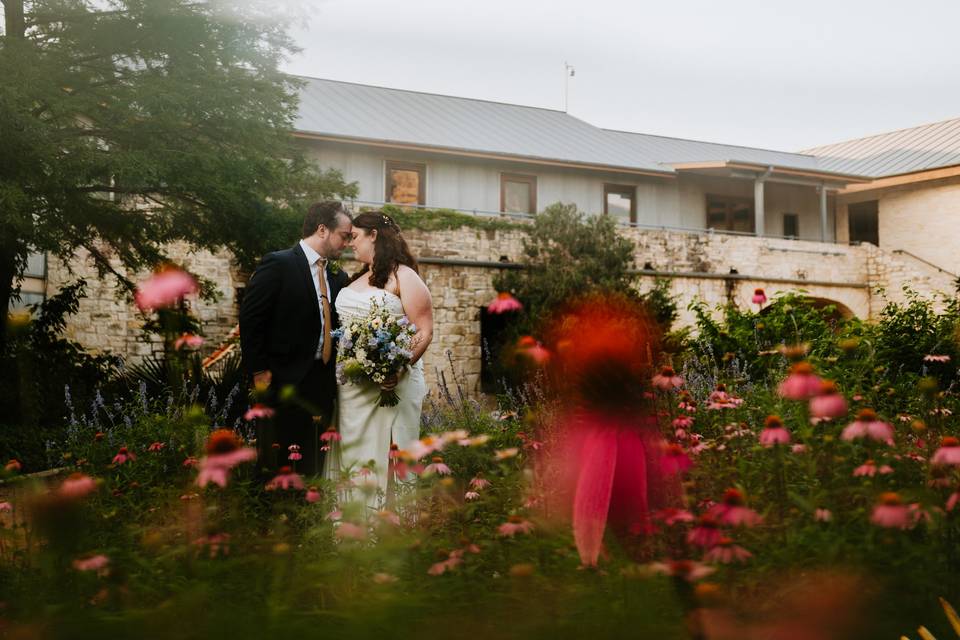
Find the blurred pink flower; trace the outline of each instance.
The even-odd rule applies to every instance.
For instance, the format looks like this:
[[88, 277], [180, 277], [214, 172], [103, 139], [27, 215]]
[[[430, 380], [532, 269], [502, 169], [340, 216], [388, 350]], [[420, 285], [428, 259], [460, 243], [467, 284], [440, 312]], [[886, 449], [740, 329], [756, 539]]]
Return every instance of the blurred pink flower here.
[[300, 454], [300, 446], [296, 444], [292, 444], [288, 446], [289, 455], [288, 453], [288, 460], [293, 461], [297, 461], [302, 459], [302, 454]]
[[518, 533], [530, 533], [533, 528], [533, 524], [519, 516], [513, 515], [509, 517], [507, 522], [502, 524], [498, 528], [498, 532], [500, 536], [512, 537]]
[[719, 543], [722, 537], [718, 521], [711, 514], [707, 513], [700, 516], [697, 520], [697, 524], [688, 533], [686, 539], [687, 543], [707, 548], [712, 547]]
[[756, 288], [753, 296], [751, 300], [753, 304], [762, 305], [767, 302], [767, 297], [766, 297], [764, 289], [760, 288]]
[[89, 476], [79, 472], [75, 472], [66, 478], [58, 490], [58, 492], [61, 496], [69, 498], [81, 498], [91, 493], [97, 489], [97, 484], [95, 480]]
[[118, 452], [112, 460], [112, 463], [119, 465], [137, 459], [134, 453], [128, 451], [126, 446], [120, 448]]
[[367, 536], [367, 530], [365, 526], [358, 525], [347, 521], [341, 521], [336, 527], [334, 531], [334, 536], [341, 540], [347, 539], [358, 540], [364, 540]]
[[730, 488], [725, 491], [721, 502], [711, 507], [709, 513], [716, 518], [722, 524], [733, 526], [744, 526], [751, 527], [760, 523], [763, 519], [757, 512], [745, 506], [745, 501], [742, 493], [738, 489]]
[[871, 514], [870, 521], [875, 525], [887, 528], [893, 528], [906, 529], [910, 528], [915, 524], [915, 520], [911, 517], [911, 513], [909, 507], [903, 504], [899, 495], [894, 492], [886, 492], [881, 495]]
[[261, 418], [270, 418], [275, 414], [275, 410], [263, 404], [258, 403], [249, 408], [244, 415], [244, 420], [251, 421]]
[[707, 565], [693, 561], [687, 560], [670, 560], [665, 562], [654, 562], [649, 565], [650, 569], [655, 572], [693, 582], [713, 573], [715, 569]]
[[8, 501], [3, 501], [5, 502], [0, 502], [0, 512], [9, 512], [13, 510], [12, 504]]
[[500, 314], [511, 312], [519, 311], [523, 309], [523, 304], [508, 292], [499, 292], [494, 300], [487, 305], [487, 313]]
[[684, 472], [692, 467], [693, 463], [682, 447], [677, 444], [669, 444], [664, 446], [663, 454], [660, 459], [662, 473], [670, 475]]
[[473, 489], [480, 490], [488, 487], [491, 483], [483, 477], [479, 475], [470, 480], [470, 485]]
[[789, 432], [784, 426], [782, 421], [779, 416], [773, 415], [769, 415], [765, 420], [764, 427], [759, 436], [759, 441], [761, 445], [768, 448], [781, 444], [787, 444], [791, 441]]
[[256, 450], [250, 447], [243, 447], [239, 437], [231, 429], [218, 429], [211, 433], [206, 444], [207, 455], [200, 460], [197, 464], [199, 471], [196, 482], [198, 486], [204, 487], [211, 482], [225, 488], [228, 483], [230, 470], [241, 463], [255, 460], [257, 455]]
[[860, 410], [857, 415], [855, 421], [850, 424], [843, 430], [841, 437], [843, 440], [850, 441], [861, 438], [868, 438], [889, 444], [893, 444], [893, 427], [889, 424], [880, 420], [876, 413], [871, 409], [866, 408]]
[[737, 408], [743, 403], [742, 399], [729, 394], [723, 384], [719, 384], [716, 389], [712, 392], [708, 398], [707, 410], [717, 410], [731, 408]]
[[316, 486], [310, 486], [306, 493], [305, 498], [308, 503], [315, 503], [319, 501], [322, 497]]
[[528, 359], [538, 366], [543, 366], [550, 360], [551, 354], [541, 343], [530, 336], [524, 336], [517, 342], [516, 353], [521, 356]]
[[516, 447], [512, 447], [493, 451], [495, 460], [500, 461], [517, 456], [520, 450]]
[[480, 496], [479, 492], [474, 491], [467, 491], [464, 495], [464, 499], [468, 501], [477, 500]]
[[831, 381], [823, 381], [817, 395], [810, 399], [809, 407], [811, 417], [818, 418], [837, 418], [845, 416], [848, 411], [847, 403], [843, 395], [838, 392], [835, 384]]
[[853, 477], [873, 477], [878, 473], [882, 475], [885, 474], [889, 474], [894, 472], [893, 468], [888, 465], [882, 465], [878, 467], [873, 460], [868, 460], [863, 464], [856, 468], [853, 472]]
[[[401, 481], [407, 478], [409, 470], [406, 459], [409, 454], [399, 448], [397, 444], [392, 442], [388, 456], [388, 471], [395, 474]], [[322, 449], [329, 449], [329, 447], [322, 447]]]
[[791, 448], [791, 452], [795, 454], [802, 454], [808, 452], [808, 447], [804, 444], [797, 443], [799, 444], [794, 444]]
[[265, 489], [269, 491], [280, 489], [285, 490], [293, 489], [301, 491], [304, 487], [303, 479], [288, 466], [284, 466], [279, 469], [277, 475], [266, 484]]
[[823, 508], [817, 508], [814, 512], [814, 520], [820, 522], [830, 522], [832, 519], [832, 513], [830, 510]]
[[326, 442], [332, 442], [341, 441], [342, 439], [341, 435], [334, 426], [331, 426], [320, 436], [320, 440]]
[[790, 373], [779, 387], [779, 394], [787, 399], [796, 400], [806, 400], [816, 395], [821, 389], [821, 379], [815, 375], [813, 367], [806, 360], [792, 365]]
[[735, 544], [733, 540], [726, 537], [722, 537], [719, 542], [704, 555], [704, 560], [715, 563], [728, 564], [735, 562], [744, 562], [751, 558], [753, 554], [747, 550]]
[[22, 468], [21, 463], [16, 459], [10, 459], [4, 468], [6, 472], [19, 472]]
[[683, 378], [675, 373], [674, 369], [669, 366], [664, 366], [658, 374], [654, 375], [652, 379], [652, 383], [655, 388], [666, 391], [679, 388], [683, 385]]
[[185, 347], [193, 349], [200, 347], [204, 342], [204, 338], [197, 335], [186, 333], [184, 333], [174, 341], [174, 350], [179, 350]]
[[189, 274], [178, 269], [170, 268], [155, 274], [138, 285], [135, 295], [136, 305], [144, 312], [174, 305], [178, 300], [186, 295], [196, 293], [198, 289], [196, 282]]
[[435, 473], [439, 475], [450, 475], [452, 472], [450, 468], [443, 462], [443, 458], [439, 456], [433, 456], [430, 464], [425, 467], [423, 474], [426, 477]]
[[74, 568], [79, 571], [95, 571], [100, 575], [104, 575], [110, 562], [108, 557], [102, 554], [92, 556], [73, 560], [72, 564]]
[[942, 363], [949, 362], [951, 358], [949, 355], [939, 355], [929, 354], [924, 356], [923, 360], [926, 362], [937, 362]]
[[931, 464], [936, 465], [944, 465], [955, 466], [960, 465], [960, 441], [957, 437], [948, 436], [941, 439], [941, 447], [936, 450], [931, 459]]
[[949, 496], [946, 502], [945, 507], [947, 511], [951, 511], [957, 504], [960, 499], [960, 492], [955, 492]]
[[672, 425], [679, 432], [683, 430], [688, 429], [694, 424], [693, 418], [687, 415], [683, 415], [673, 420]]
[[429, 435], [408, 445], [408, 451], [412, 460], [417, 460], [435, 451], [443, 450], [444, 444], [443, 439]]
[[183, 461], [182, 466], [187, 467], [194, 467], [198, 465], [198, 458], [191, 456], [189, 456]]
[[391, 524], [395, 526], [400, 526], [401, 522], [399, 515], [392, 511], [388, 510], [380, 510], [377, 515], [382, 521]]
[[148, 452], [161, 452], [165, 447], [165, 443], [161, 442], [155, 442], [150, 444], [148, 448]]

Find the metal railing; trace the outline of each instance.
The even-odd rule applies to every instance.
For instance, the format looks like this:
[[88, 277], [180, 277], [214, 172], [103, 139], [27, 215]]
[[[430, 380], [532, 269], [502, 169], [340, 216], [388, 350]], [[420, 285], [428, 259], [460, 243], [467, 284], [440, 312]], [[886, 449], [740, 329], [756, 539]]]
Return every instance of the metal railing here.
[[936, 270], [949, 276], [954, 279], [958, 278], [957, 274], [948, 271], [924, 258], [903, 249], [893, 249], [891, 253], [909, 256], [910, 257]]
[[[836, 244], [836, 241], [823, 241], [814, 239], [810, 240], [793, 236], [770, 234], [758, 236], [753, 232], [726, 230], [646, 223], [617, 219], [619, 226], [629, 228], [669, 231], [702, 235], [725, 235], [739, 237], [756, 237]], [[355, 199], [346, 200], [351, 206], [358, 205], [362, 207], [381, 207], [386, 205], [423, 210], [443, 210], [466, 214], [484, 218], [506, 218], [520, 220], [531, 220], [535, 218], [536, 214], [504, 212], [441, 206], [413, 204], [403, 204]]]

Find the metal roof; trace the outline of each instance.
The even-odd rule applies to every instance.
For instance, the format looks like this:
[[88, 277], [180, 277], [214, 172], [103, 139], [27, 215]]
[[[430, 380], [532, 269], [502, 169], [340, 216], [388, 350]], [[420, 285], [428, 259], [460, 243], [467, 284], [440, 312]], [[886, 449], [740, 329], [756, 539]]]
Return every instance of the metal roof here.
[[405, 144], [450, 150], [488, 153], [523, 158], [597, 166], [670, 175], [675, 173], [674, 164], [713, 161], [738, 162], [806, 171], [812, 173], [836, 173], [822, 167], [817, 158], [809, 155], [603, 129], [556, 110], [320, 79], [301, 77], [300, 104], [295, 129], [302, 133], [372, 142]]
[[813, 148], [803, 152], [817, 156], [821, 166], [829, 170], [877, 177], [903, 174], [960, 164], [960, 118], [959, 118]]

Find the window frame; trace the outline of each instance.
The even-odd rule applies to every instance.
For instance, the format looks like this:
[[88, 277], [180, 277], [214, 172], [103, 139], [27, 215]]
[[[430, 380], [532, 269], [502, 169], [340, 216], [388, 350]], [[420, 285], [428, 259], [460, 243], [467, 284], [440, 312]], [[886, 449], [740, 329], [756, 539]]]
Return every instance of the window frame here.
[[632, 225], [637, 223], [637, 207], [636, 186], [632, 185], [612, 183], [604, 183], [603, 202], [603, 215], [610, 215], [608, 209], [608, 198], [609, 194], [623, 195], [628, 192], [630, 203], [629, 221]]
[[[528, 215], [534, 215], [538, 212], [537, 203], [537, 176], [530, 174], [521, 174], [505, 172], [500, 172], [500, 214], [512, 214], [525, 213]], [[527, 185], [531, 211], [525, 212], [508, 212], [505, 210], [506, 202], [506, 182], [513, 182]]]
[[[705, 229], [711, 230], [747, 234], [756, 234], [756, 222], [755, 218], [756, 214], [754, 198], [739, 196], [712, 193], [706, 194], [704, 203], [705, 207]], [[747, 204], [749, 211], [750, 230], [746, 231], [739, 231], [734, 229], [731, 208], [731, 204]], [[712, 201], [720, 200], [726, 203], [725, 219], [726, 227], [722, 228], [710, 227], [709, 215], [710, 205]]]
[[[794, 212], [784, 212], [782, 215], [783, 237], [793, 239], [799, 239], [800, 235], [799, 233], [800, 229], [800, 217], [798, 213]], [[787, 234], [787, 221], [788, 217], [793, 219], [796, 232], [795, 234]]]
[[[879, 247], [880, 232], [879, 225], [879, 200], [875, 199], [852, 203], [847, 204], [847, 223], [848, 239], [850, 243], [869, 243]], [[872, 217], [870, 227], [872, 227], [871, 238], [866, 238], [862, 237], [863, 233], [857, 233], [858, 238], [854, 239], [854, 234], [855, 218], [862, 222], [867, 215]]]
[[[427, 164], [408, 161], [388, 160], [385, 160], [385, 181], [384, 202], [387, 204], [395, 204], [398, 206], [426, 206], [426, 182]], [[392, 193], [392, 171], [412, 171], [417, 172], [419, 176], [417, 202], [416, 204], [394, 202], [390, 200]]]

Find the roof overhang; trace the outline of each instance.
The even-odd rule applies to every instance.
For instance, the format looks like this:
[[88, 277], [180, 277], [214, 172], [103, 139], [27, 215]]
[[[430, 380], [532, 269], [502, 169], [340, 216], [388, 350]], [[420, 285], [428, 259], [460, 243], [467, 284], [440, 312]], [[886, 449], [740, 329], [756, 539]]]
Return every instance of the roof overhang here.
[[766, 181], [815, 186], [825, 186], [830, 189], [844, 189], [847, 185], [871, 182], [870, 178], [857, 175], [757, 163], [725, 160], [692, 162], [664, 163], [678, 172], [685, 172], [731, 178], [750, 179], [760, 178]]
[[839, 195], [843, 195], [903, 186], [938, 180], [953, 178], [960, 176], [960, 165], [942, 167], [904, 174], [889, 176], [873, 179], [866, 183], [849, 185], [839, 192]]
[[295, 131], [292, 137], [300, 139], [341, 143], [455, 156], [476, 158], [557, 167], [573, 168], [577, 169], [663, 178], [677, 178], [676, 173], [671, 170], [657, 170], [564, 160], [458, 148], [427, 145], [398, 141], [345, 136], [299, 131]]

